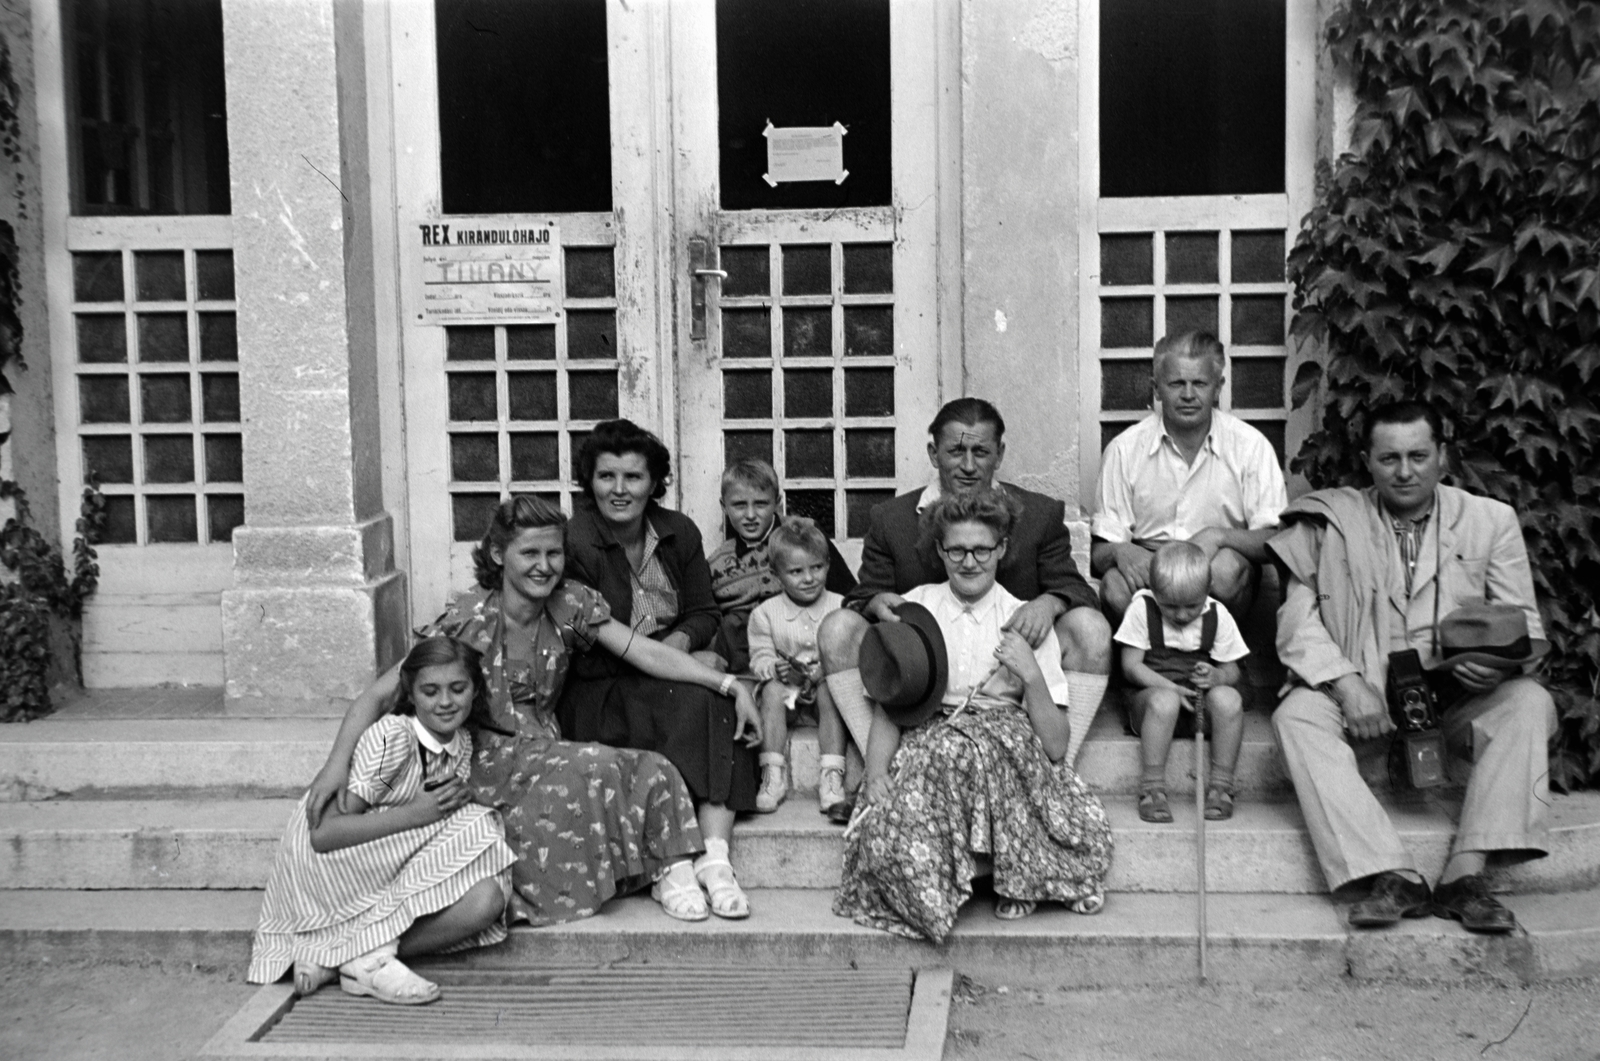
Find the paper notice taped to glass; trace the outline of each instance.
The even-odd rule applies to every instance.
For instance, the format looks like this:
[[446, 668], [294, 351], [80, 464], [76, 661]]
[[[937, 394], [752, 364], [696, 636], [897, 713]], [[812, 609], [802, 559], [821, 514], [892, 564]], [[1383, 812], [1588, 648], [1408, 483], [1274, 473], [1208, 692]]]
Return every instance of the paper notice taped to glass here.
[[775, 127], [769, 121], [763, 132], [767, 142], [768, 170], [763, 176], [766, 182], [774, 187], [780, 183], [804, 181], [829, 181], [841, 185], [848, 175], [843, 165], [843, 138], [847, 130], [838, 122], [826, 127]]
[[416, 224], [411, 242], [418, 266], [412, 311], [422, 323], [446, 325], [501, 323], [548, 323], [558, 319], [563, 291], [560, 228], [551, 219], [511, 215], [455, 217]]

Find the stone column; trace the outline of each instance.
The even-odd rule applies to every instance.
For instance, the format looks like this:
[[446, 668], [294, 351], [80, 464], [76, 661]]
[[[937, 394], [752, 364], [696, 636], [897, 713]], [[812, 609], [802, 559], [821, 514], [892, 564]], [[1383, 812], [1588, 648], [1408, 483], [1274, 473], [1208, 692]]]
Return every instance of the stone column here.
[[381, 497], [377, 402], [371, 327], [361, 317], [371, 257], [351, 239], [359, 209], [365, 208], [366, 162], [357, 137], [345, 135], [340, 85], [362, 85], [360, 48], [336, 47], [336, 22], [348, 25], [350, 8], [328, 0], [223, 0], [247, 523], [234, 534], [234, 587], [221, 595], [228, 700], [351, 698], [404, 651], [406, 640], [404, 584], [393, 565], [393, 528]]

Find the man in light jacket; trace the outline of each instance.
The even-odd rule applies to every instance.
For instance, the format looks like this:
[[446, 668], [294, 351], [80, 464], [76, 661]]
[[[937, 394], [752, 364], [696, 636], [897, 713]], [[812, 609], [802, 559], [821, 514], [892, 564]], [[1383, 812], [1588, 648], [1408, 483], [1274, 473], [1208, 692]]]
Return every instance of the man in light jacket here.
[[[1432, 912], [1480, 932], [1510, 932], [1514, 915], [1489, 894], [1482, 872], [1490, 858], [1503, 865], [1546, 855], [1548, 739], [1556, 724], [1552, 698], [1524, 669], [1546, 648], [1529, 565], [1516, 513], [1503, 503], [1440, 484], [1444, 461], [1442, 424], [1437, 411], [1420, 403], [1402, 402], [1379, 408], [1368, 416], [1366, 461], [1374, 486], [1316, 491], [1291, 504], [1268, 548], [1286, 572], [1284, 602], [1278, 613], [1277, 649], [1293, 686], [1272, 718], [1314, 846], [1330, 889], [1353, 884], [1366, 888], [1348, 914], [1354, 927], [1379, 927]], [[1437, 684], [1446, 748], [1473, 763], [1456, 834], [1436, 889], [1431, 892], [1388, 816], [1360, 775], [1352, 743], [1379, 740], [1394, 732], [1384, 693], [1390, 652], [1413, 648], [1446, 679]], [[1505, 604], [1522, 637], [1499, 647], [1501, 654], [1441, 659], [1440, 621], [1460, 607]]]

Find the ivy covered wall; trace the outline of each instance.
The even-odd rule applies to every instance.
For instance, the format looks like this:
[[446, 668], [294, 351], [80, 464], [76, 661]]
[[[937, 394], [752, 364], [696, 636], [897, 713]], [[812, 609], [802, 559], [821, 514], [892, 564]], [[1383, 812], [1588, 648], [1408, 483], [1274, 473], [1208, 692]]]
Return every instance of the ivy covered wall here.
[[1296, 404], [1320, 392], [1321, 422], [1293, 462], [1315, 487], [1358, 480], [1365, 411], [1383, 400], [1416, 396], [1433, 402], [1453, 420], [1454, 483], [1510, 503], [1520, 515], [1552, 650], [1543, 670], [1562, 715], [1551, 764], [1553, 784], [1567, 789], [1600, 781], [1600, 407], [1600, 15], [1600, 4], [1577, 0], [1355, 0], [1328, 20], [1326, 43], [1355, 88], [1357, 107], [1351, 150], [1321, 177], [1317, 203], [1289, 259], [1297, 309], [1292, 332], [1326, 352], [1322, 365], [1307, 363], [1296, 382]]

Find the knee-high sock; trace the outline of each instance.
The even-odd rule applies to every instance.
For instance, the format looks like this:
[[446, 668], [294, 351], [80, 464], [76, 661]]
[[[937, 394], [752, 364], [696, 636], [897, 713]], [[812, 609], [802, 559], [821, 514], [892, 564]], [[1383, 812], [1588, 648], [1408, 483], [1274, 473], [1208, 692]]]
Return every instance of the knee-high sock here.
[[1069, 748], [1065, 761], [1075, 769], [1078, 753], [1103, 699], [1109, 680], [1109, 675], [1073, 671], [1066, 673], [1069, 689], [1068, 715], [1070, 726]]
[[834, 702], [854, 742], [864, 755], [872, 719], [872, 709], [864, 689], [858, 668], [852, 668], [825, 676], [825, 680]]

